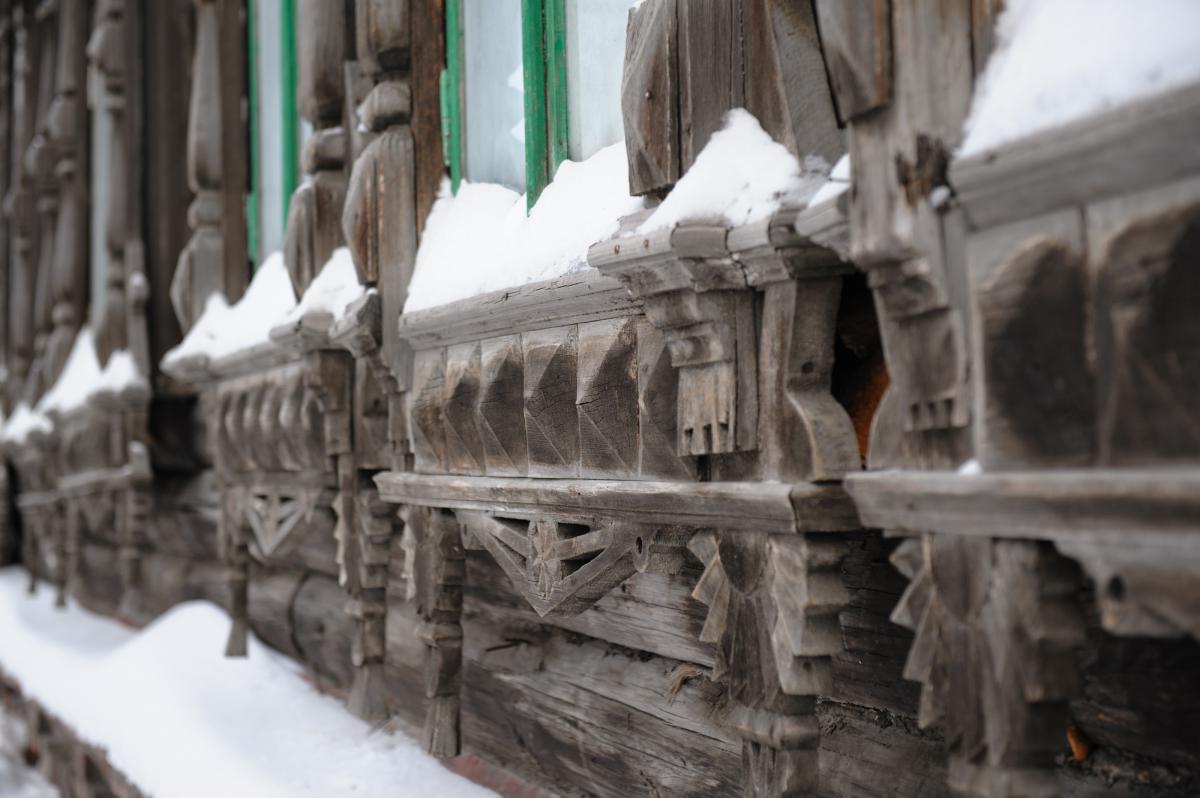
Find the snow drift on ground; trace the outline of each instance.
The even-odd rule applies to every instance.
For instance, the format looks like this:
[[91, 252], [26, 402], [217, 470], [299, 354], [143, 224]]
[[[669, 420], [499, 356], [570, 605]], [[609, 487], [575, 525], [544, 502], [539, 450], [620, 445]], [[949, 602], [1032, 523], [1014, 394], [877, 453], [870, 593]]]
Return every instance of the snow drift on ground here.
[[960, 155], [970, 155], [1032, 133], [1086, 117], [1144, 96], [1162, 92], [1200, 78], [1200, 1], [1183, 0], [1008, 0], [997, 25], [997, 46], [988, 63], [973, 100]]
[[251, 638], [248, 659], [226, 659], [222, 654], [230, 619], [214, 605], [198, 601], [179, 605], [138, 633], [78, 608], [54, 611], [49, 589], [30, 599], [24, 595], [25, 576], [13, 567], [0, 572], [0, 668], [18, 681], [25, 693], [72, 726], [81, 738], [108, 750], [110, 762], [149, 795], [170, 798], [241, 796], [292, 798], [343, 796], [482, 797], [495, 794], [446, 770], [409, 739], [376, 731], [350, 714], [336, 699], [316, 693], [296, 664]]
[[26, 740], [26, 729], [24, 719], [5, 711], [4, 707], [0, 705], [0, 796], [7, 798], [59, 798], [59, 792], [36, 770], [27, 766], [23, 758], [22, 753]]
[[643, 208], [642, 199], [629, 196], [628, 171], [623, 141], [603, 149], [582, 162], [564, 161], [527, 216], [525, 197], [503, 186], [463, 181], [456, 196], [451, 194], [446, 180], [426, 223], [404, 311], [412, 312], [493, 291], [557, 277], [586, 268], [586, 251], [590, 245], [615, 233], [619, 218]]
[[669, 228], [685, 220], [713, 219], [734, 226], [760, 221], [772, 215], [779, 208], [784, 196], [806, 201], [824, 183], [829, 172], [829, 164], [818, 156], [806, 157], [803, 167], [785, 147], [772, 139], [753, 115], [744, 109], [737, 108], [728, 112], [721, 130], [713, 134], [692, 165], [663, 201], [637, 230], [642, 233]]

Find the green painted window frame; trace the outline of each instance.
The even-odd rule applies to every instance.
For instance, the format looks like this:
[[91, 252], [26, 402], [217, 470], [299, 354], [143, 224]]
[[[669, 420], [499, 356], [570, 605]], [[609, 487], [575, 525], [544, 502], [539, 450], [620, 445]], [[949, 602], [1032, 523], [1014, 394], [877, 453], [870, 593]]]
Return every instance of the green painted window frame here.
[[257, 2], [280, 2], [280, 55], [281, 101], [279, 111], [283, 135], [281, 152], [283, 185], [282, 224], [286, 228], [291, 198], [299, 183], [299, 148], [301, 131], [296, 98], [297, 76], [297, 58], [295, 40], [295, 0], [247, 0], [246, 17], [250, 175], [246, 206], [247, 246], [252, 264], [257, 267], [263, 255], [261, 251], [261, 166], [264, 155], [260, 148], [260, 114], [258, 100], [258, 78], [259, 46], [256, 22]]
[[[569, 133], [566, 52], [566, 17], [564, 0], [521, 0], [525, 135], [525, 162], [527, 209], [531, 208], [569, 153]], [[443, 147], [444, 160], [450, 175], [452, 193], [457, 193], [463, 177], [463, 127], [464, 123], [463, 74], [463, 34], [461, 0], [447, 0], [445, 7], [446, 65], [440, 76]]]

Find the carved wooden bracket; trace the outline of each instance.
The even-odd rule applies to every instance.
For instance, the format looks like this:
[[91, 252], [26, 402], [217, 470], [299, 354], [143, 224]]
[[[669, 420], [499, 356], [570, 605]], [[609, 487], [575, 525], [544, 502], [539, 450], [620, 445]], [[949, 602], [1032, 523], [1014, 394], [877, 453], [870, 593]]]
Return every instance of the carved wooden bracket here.
[[1045, 543], [928, 534], [902, 543], [891, 560], [911, 581], [891, 620], [916, 632], [905, 668], [905, 677], [922, 683], [920, 721], [923, 726], [941, 720], [951, 753], [950, 784], [957, 790], [982, 796], [995, 795], [999, 784], [1004, 795], [1045, 796], [1061, 794], [1053, 770], [1068, 724], [1067, 701], [1079, 693], [1081, 682], [1074, 649], [1083, 644], [1085, 628], [1078, 601], [1077, 569]]
[[605, 274], [626, 280], [634, 296], [644, 301], [647, 318], [663, 333], [673, 366], [679, 370], [676, 451], [681, 455], [717, 454], [754, 450], [758, 444], [758, 388], [753, 294], [745, 291], [747, 277], [726, 249], [726, 228], [718, 224], [686, 224], [644, 235], [624, 236], [596, 244], [589, 250], [589, 263]]
[[700, 639], [717, 647], [713, 678], [726, 683], [732, 704], [726, 721], [742, 738], [745, 794], [758, 797], [791, 795], [817, 787], [817, 751], [820, 734], [815, 715], [815, 699], [832, 692], [831, 657], [843, 649], [838, 613], [850, 601], [837, 567], [847, 551], [844, 542], [836, 535], [769, 535], [760, 533], [704, 531], [696, 534], [687, 545], [706, 568], [692, 595], [710, 608]]
[[627, 233], [642, 216], [622, 220], [625, 233], [591, 247], [588, 260], [604, 274], [620, 277], [645, 305], [646, 318], [663, 332], [673, 366], [679, 370], [676, 451], [681, 455], [723, 454], [759, 450], [759, 478], [793, 481], [835, 479], [860, 466], [849, 416], [830, 394], [835, 328], [842, 276], [852, 269], [829, 244], [838, 235], [806, 218], [811, 236], [796, 232], [797, 208], [786, 206], [766, 220], [731, 229], [717, 224], [688, 223], [646, 234]]

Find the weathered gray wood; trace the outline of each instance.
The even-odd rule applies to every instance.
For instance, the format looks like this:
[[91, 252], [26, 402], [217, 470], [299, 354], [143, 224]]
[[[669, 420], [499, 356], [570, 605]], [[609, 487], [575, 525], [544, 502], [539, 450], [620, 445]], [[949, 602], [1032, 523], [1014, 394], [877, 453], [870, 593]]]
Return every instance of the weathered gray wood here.
[[404, 314], [398, 321], [401, 337], [419, 349], [477, 340], [497, 335], [546, 329], [570, 322], [583, 322], [637, 314], [641, 304], [630, 298], [619, 281], [590, 270], [555, 279], [488, 293], [469, 299]]
[[998, 228], [971, 237], [967, 250], [973, 285], [974, 314], [973, 355], [977, 457], [985, 468], [1009, 468], [1021, 466], [1082, 466], [1095, 462], [1096, 384], [1088, 353], [1088, 277], [1083, 255], [1083, 237], [1080, 214], [1072, 208], [1054, 214]]
[[524, 514], [545, 510], [567, 514], [602, 512], [613, 518], [641, 523], [658, 523], [780, 532], [853, 530], [858, 527], [855, 512], [840, 488], [830, 485], [807, 485], [795, 486], [767, 483], [680, 483], [641, 481], [539, 479], [445, 476], [386, 472], [374, 478], [385, 501]]
[[622, 108], [627, 146], [630, 192], [636, 196], [668, 190], [681, 175], [678, 60], [679, 38], [677, 15], [677, 0], [652, 0], [638, 6], [630, 13], [626, 40], [624, 69], [622, 83]]
[[840, 119], [844, 122], [852, 121], [875, 109], [886, 107], [891, 102], [892, 86], [891, 8], [888, 0], [870, 0], [858, 3], [848, 3], [837, 0], [817, 0], [816, 7], [822, 48]]
[[726, 111], [743, 105], [741, 4], [727, 0], [684, 0], [677, 3], [680, 148], [680, 172], [686, 173], [713, 133], [722, 128]]
[[1200, 146], [1191, 134], [1200, 124], [1200, 88], [1189, 85], [1075, 121], [955, 162], [950, 171], [950, 178], [973, 226], [980, 229], [1008, 221], [1040, 215], [1055, 209], [1140, 190], [1200, 171]]
[[1098, 459], [1102, 464], [1137, 465], [1163, 462], [1194, 463], [1200, 450], [1192, 397], [1196, 390], [1195, 343], [1200, 332], [1195, 315], [1189, 311], [1199, 290], [1191, 264], [1195, 261], [1197, 231], [1200, 227], [1200, 176], [1195, 176], [1154, 189], [1094, 203], [1086, 208], [1089, 270], [1094, 282], [1089, 285], [1089, 303], [1082, 303], [1089, 325], [1097, 372], [1096, 441]]
[[745, 107], [760, 120], [764, 129], [800, 159], [815, 154], [833, 165], [846, 150], [844, 138], [839, 128], [824, 62], [812, 3], [797, 3], [786, 0], [747, 0], [741, 4], [745, 62]]

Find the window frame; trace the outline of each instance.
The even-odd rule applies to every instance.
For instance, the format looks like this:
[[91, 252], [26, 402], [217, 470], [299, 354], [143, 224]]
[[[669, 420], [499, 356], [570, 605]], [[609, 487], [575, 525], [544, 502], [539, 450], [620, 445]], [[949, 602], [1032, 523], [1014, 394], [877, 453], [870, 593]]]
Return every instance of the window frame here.
[[[567, 85], [565, 0], [521, 0], [522, 59], [524, 90], [525, 165], [527, 209], [532, 207], [551, 180], [558, 166], [569, 157], [569, 129]], [[452, 193], [457, 193], [463, 179], [465, 106], [463, 71], [464, 47], [461, 0], [447, 0], [445, 7], [446, 65], [440, 77], [444, 161], [449, 169]]]
[[247, 248], [253, 268], [258, 266], [268, 253], [262, 252], [262, 203], [263, 189], [261, 170], [264, 155], [261, 151], [262, 113], [259, 106], [259, 31], [257, 21], [258, 4], [264, 2], [280, 2], [280, 70], [281, 98], [278, 110], [281, 128], [282, 217], [281, 223], [285, 232], [292, 195], [299, 184], [299, 150], [301, 130], [296, 97], [297, 83], [296, 25], [295, 0], [247, 0], [246, 9], [247, 94], [249, 138], [249, 180], [246, 203]]

